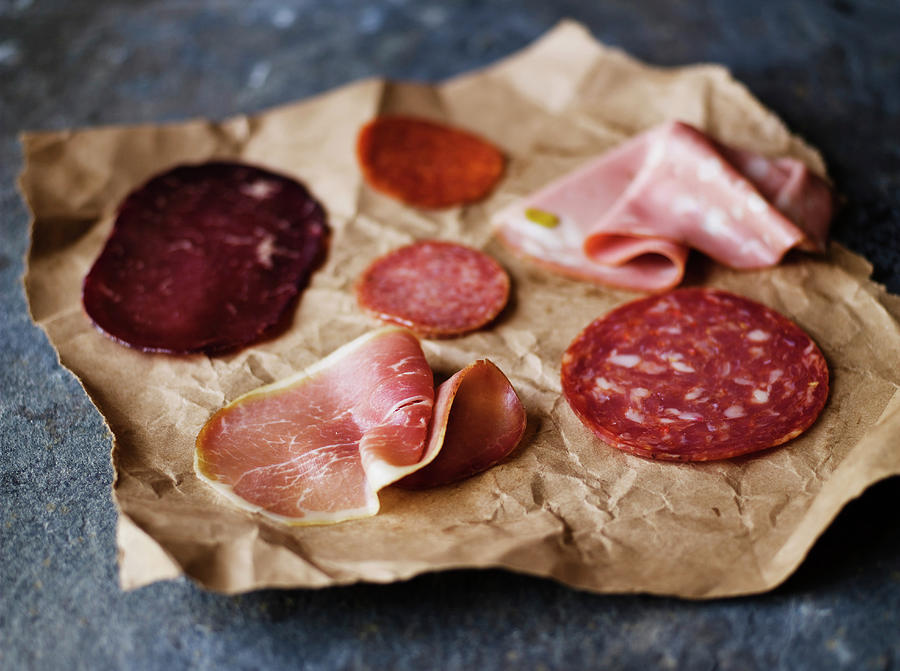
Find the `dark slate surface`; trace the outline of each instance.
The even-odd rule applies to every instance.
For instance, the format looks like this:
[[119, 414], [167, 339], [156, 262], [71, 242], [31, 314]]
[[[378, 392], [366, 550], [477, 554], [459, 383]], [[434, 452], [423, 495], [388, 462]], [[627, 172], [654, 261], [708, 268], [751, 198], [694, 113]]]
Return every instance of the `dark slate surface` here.
[[769, 595], [699, 603], [643, 596], [597, 596], [576, 592], [551, 582], [494, 571], [464, 571], [424, 576], [403, 584], [308, 591], [267, 591], [236, 597], [208, 594], [181, 579], [122, 594], [117, 587], [108, 433], [76, 381], [60, 367], [43, 334], [29, 322], [20, 280], [27, 241], [27, 215], [13, 185], [22, 162], [15, 136], [20, 130], [234, 115], [308, 96], [366, 75], [435, 80], [490, 62], [528, 44], [565, 15], [585, 22], [599, 38], [653, 63], [672, 65], [703, 61], [723, 62], [795, 130], [822, 149], [846, 201], [834, 236], [874, 262], [875, 278], [900, 294], [900, 5], [895, 1], [721, 2], [631, 1], [545, 3], [532, 0], [444, 3], [426, 1], [216, 2], [0, 0], [0, 518], [0, 669], [230, 668], [515, 669], [899, 669], [900, 658], [900, 477], [884, 481], [846, 508], [792, 579]]

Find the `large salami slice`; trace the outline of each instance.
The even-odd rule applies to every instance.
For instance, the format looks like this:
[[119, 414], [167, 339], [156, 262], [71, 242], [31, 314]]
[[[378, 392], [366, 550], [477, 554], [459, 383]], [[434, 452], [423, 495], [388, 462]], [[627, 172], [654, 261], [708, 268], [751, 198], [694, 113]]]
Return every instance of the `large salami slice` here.
[[196, 352], [215, 353], [243, 346], [259, 338], [282, 318], [306, 283], [324, 253], [328, 232], [324, 210], [303, 185], [289, 178], [255, 167], [232, 163], [212, 163], [177, 167], [154, 178], [130, 194], [121, 204], [110, 238], [83, 283], [83, 304], [88, 315], [102, 331], [119, 341], [143, 350], [179, 353]]
[[627, 452], [644, 457], [673, 460], [700, 461], [729, 458], [779, 445], [801, 434], [815, 421], [827, 399], [830, 378], [824, 357], [812, 339], [794, 323], [768, 307], [724, 291], [697, 288], [674, 291], [627, 303], [589, 325], [570, 345], [562, 360], [562, 389], [576, 415], [602, 440]]
[[460, 129], [417, 118], [401, 116], [378, 117], [363, 127], [358, 137], [357, 154], [364, 176], [371, 186], [409, 205], [424, 208], [444, 208], [473, 202], [486, 197], [498, 182], [504, 170], [504, 158], [500, 151], [482, 138]]
[[480, 251], [458, 244], [440, 241], [420, 241], [393, 251], [375, 260], [363, 274], [357, 284], [357, 296], [361, 307], [381, 320], [406, 326], [424, 337], [450, 337], [478, 329], [493, 320], [502, 310], [508, 299], [510, 283], [507, 273], [495, 260]]

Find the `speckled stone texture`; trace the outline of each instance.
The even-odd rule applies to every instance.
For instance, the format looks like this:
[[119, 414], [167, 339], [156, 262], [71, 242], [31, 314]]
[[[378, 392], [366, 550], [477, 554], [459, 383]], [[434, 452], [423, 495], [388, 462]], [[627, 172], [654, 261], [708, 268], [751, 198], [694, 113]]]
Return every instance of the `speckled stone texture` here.
[[722, 62], [795, 131], [822, 150], [845, 201], [833, 235], [874, 262], [876, 279], [900, 294], [900, 7], [895, 0], [779, 2], [568, 1], [504, 0], [492, 3], [342, 0], [294, 2], [226, 0], [218, 2], [0, 0], [0, 473], [0, 668], [7, 669], [511, 669], [899, 669], [900, 650], [900, 477], [878, 484], [842, 513], [794, 577], [772, 594], [703, 603], [639, 596], [599, 596], [580, 593], [545, 580], [492, 571], [465, 571], [423, 576], [406, 583], [384, 586], [363, 585], [318, 591], [265, 591], [232, 598], [203, 592], [182, 579], [123, 594], [117, 587], [109, 435], [78, 383], [60, 367], [45, 337], [29, 320], [21, 284], [29, 221], [13, 184], [22, 164], [17, 131], [235, 115], [289, 102], [368, 75], [434, 81], [488, 63], [521, 48], [566, 16], [585, 22], [598, 38], [657, 65]]

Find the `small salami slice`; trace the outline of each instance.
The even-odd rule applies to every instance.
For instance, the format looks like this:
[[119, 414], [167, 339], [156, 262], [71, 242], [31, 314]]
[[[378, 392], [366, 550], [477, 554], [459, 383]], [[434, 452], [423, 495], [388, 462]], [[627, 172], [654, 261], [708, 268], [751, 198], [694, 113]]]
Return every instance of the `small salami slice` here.
[[212, 163], [177, 167], [154, 178], [127, 196], [120, 206], [111, 236], [85, 279], [82, 296], [85, 310], [97, 327], [116, 340], [146, 351], [215, 353], [241, 347], [259, 338], [282, 318], [306, 283], [325, 250], [328, 232], [324, 210], [303, 186], [292, 179], [255, 167], [232, 163]]
[[493, 320], [504, 307], [508, 299], [510, 284], [508, 275], [498, 263], [482, 252], [457, 244], [439, 241], [420, 241], [393, 251], [373, 262], [361, 277], [357, 285], [357, 297], [361, 307], [381, 320], [406, 326], [424, 337], [450, 337], [478, 329]]
[[724, 459], [780, 445], [804, 432], [820, 414], [828, 397], [829, 375], [824, 356], [810, 337], [795, 324], [769, 307], [723, 291], [697, 288], [673, 291], [627, 303], [589, 325], [571, 344], [562, 359], [562, 390], [574, 413], [600, 438], [617, 448], [642, 457], [691, 461]]
[[424, 208], [445, 208], [477, 201], [487, 196], [502, 176], [504, 165], [503, 155], [498, 149], [484, 140], [468, 132], [422, 119], [402, 116], [386, 116], [377, 118], [363, 127], [358, 137], [357, 154], [364, 176], [371, 186], [409, 205]]

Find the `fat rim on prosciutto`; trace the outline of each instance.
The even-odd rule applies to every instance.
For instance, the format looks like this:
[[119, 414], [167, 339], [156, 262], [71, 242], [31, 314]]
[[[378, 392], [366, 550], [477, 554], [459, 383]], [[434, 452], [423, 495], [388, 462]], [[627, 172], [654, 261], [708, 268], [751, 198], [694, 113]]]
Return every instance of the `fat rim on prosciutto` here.
[[324, 210], [303, 185], [293, 179], [256, 167], [237, 163], [215, 162], [177, 167], [156, 176], [129, 194], [118, 208], [114, 229], [83, 283], [82, 299], [86, 313], [100, 330], [117, 341], [142, 350], [181, 353], [201, 352], [212, 354], [235, 349], [260, 339], [285, 316], [325, 253], [329, 231]]
[[563, 393], [573, 411], [589, 429], [608, 444], [637, 456], [666, 460], [703, 461], [731, 458], [776, 446], [795, 438], [812, 425], [828, 398], [829, 374], [825, 358], [811, 337], [783, 315], [755, 301], [716, 289], [691, 287], [628, 302], [593, 322], [578, 335], [563, 355], [561, 376]]

